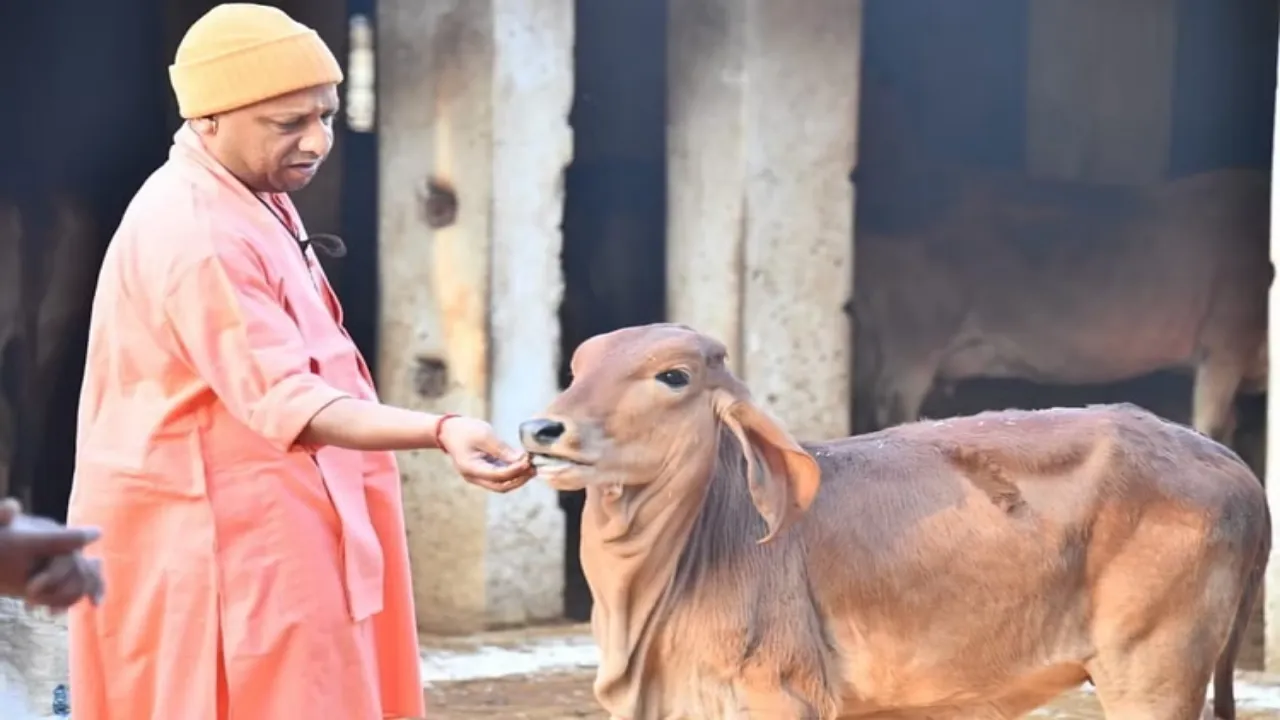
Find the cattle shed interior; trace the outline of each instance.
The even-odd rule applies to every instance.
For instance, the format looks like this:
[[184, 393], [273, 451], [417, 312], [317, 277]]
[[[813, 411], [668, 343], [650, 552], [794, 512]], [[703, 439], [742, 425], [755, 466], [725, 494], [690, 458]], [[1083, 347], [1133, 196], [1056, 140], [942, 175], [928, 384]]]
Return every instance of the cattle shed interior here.
[[[885, 223], [902, 223], [895, 210], [915, 222], [939, 212], [938, 196], [920, 191], [930, 169], [947, 166], [1030, 175], [1034, 165], [1029, 88], [1039, 88], [1031, 56], [1037, 33], [1066, 48], [1066, 61], [1079, 65], [1076, 77], [1109, 73], [1125, 79], [1128, 85], [1092, 93], [1098, 100], [1057, 109], [1082, 114], [1105, 129], [1108, 122], [1131, 130], [1111, 132], [1115, 144], [1142, 145], [1156, 131], [1128, 116], [1160, 117], [1168, 127], [1157, 149], [1151, 182], [1227, 167], [1270, 169], [1276, 73], [1277, 3], [1269, 2], [1192, 0], [1114, 4], [1119, 13], [1093, 2], [1096, 37], [1111, 35], [1111, 41], [1051, 37], [1079, 26], [1061, 23], [1056, 31], [1034, 28], [1032, 10], [1038, 3], [1019, 0], [979, 0], [963, 3], [922, 0], [870, 1], [865, 6], [863, 86], [859, 140], [857, 231], [874, 233]], [[952, 388], [933, 388], [920, 414], [934, 418], [1004, 407], [1043, 407], [1129, 400], [1182, 423], [1190, 420], [1191, 377], [1186, 373], [1160, 372], [1123, 382], [1098, 385], [1051, 385], [1009, 380], [964, 380]], [[1260, 474], [1265, 398], [1241, 396], [1237, 446]], [[1150, 13], [1164, 5], [1177, 5], [1162, 42], [1173, 44], [1166, 63], [1153, 61], [1141, 50], [1160, 43]], [[872, 430], [868, 402], [854, 402], [856, 431]], [[1163, 114], [1141, 106], [1163, 84], [1163, 94]], [[862, 287], [879, 279], [856, 274], [855, 286]], [[1112, 177], [1110, 181], [1139, 186], [1143, 181]], [[1042, 69], [1045, 84], [1062, 78]], [[1124, 40], [1140, 49], [1126, 57]], [[1070, 145], [1070, 137], [1047, 141]], [[1119, 22], [1108, 30], [1109, 15]]]
[[[1093, 73], [1112, 73], [1133, 85], [1080, 100], [1063, 112], [1087, 115], [1097, 128], [1142, 126], [1130, 114], [1164, 109], [1166, 129], [1152, 181], [1225, 167], [1271, 168], [1278, 14], [1276, 1], [1236, 0], [1136, 0], [1125, 7], [1177, 6], [1160, 39], [1149, 40], [1142, 13], [1105, 9], [1121, 5], [1079, 0], [1096, 9], [1098, 44], [1067, 23], [1050, 29], [1027, 0], [864, 0], [858, 167], [849, 169], [857, 188], [855, 236], [932, 218], [940, 201], [926, 180], [937, 166], [1024, 173], [1035, 163], [1032, 124], [1035, 83], [1057, 81], [1033, 61], [1037, 42], [1072, 48]], [[0, 196], [6, 202], [37, 207], [55, 194], [74, 194], [92, 217], [92, 239], [81, 247], [81, 260], [96, 267], [124, 207], [141, 182], [164, 160], [177, 120], [166, 71], [182, 32], [214, 0], [44, 0], [0, 5], [0, 89], [10, 111], [0, 114]], [[574, 155], [564, 177], [561, 334], [561, 385], [568, 383], [568, 359], [578, 343], [595, 333], [666, 318], [667, 130], [668, 65], [668, 3], [647, 0], [581, 1], [576, 3], [573, 105]], [[326, 262], [344, 306], [349, 330], [375, 368], [377, 314], [397, 311], [377, 304], [377, 133], [353, 131], [341, 121], [334, 155], [315, 183], [297, 198], [309, 231], [338, 233], [347, 239], [348, 257]], [[1190, 378], [1168, 371], [1109, 385], [1052, 386], [1021, 381], [975, 380], [931, 392], [921, 412], [938, 417], [1003, 407], [1041, 407], [1128, 400], [1185, 423], [1189, 419]], [[23, 469], [36, 512], [63, 517], [70, 483], [77, 397], [83, 365], [88, 305], [78, 307], [44, 428], [38, 446], [17, 442]], [[346, 63], [351, 15], [375, 16], [375, 0], [280, 0], [274, 3], [318, 30]], [[565, 616], [586, 620], [591, 602], [576, 556], [582, 496], [565, 493]], [[1242, 398], [1235, 445], [1262, 475], [1265, 400]], [[1127, 57], [1123, 48], [1167, 44], [1167, 63]], [[872, 429], [855, 392], [855, 431]], [[6, 393], [23, 384], [6, 366]], [[856, 275], [858, 288], [891, 279]], [[1153, 142], [1135, 135], [1132, 146]]]

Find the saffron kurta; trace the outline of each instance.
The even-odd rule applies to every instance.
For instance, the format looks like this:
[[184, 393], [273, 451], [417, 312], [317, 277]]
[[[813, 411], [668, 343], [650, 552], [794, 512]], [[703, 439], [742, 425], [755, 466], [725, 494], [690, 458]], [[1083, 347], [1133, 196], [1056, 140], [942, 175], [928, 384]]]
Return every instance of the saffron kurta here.
[[296, 227], [302, 226], [286, 196], [256, 197], [207, 154], [195, 133], [185, 127], [177, 133], [168, 161], [147, 180], [130, 205], [106, 255], [93, 305], [86, 371], [79, 411], [76, 470], [68, 522], [100, 526], [105, 533], [89, 554], [102, 557], [108, 596], [97, 610], [82, 602], [70, 614], [71, 699], [75, 720], [367, 720], [424, 716], [415, 622], [398, 471], [392, 453], [299, 447], [295, 440], [315, 413], [340, 397], [376, 398], [369, 372], [341, 323], [341, 309], [311, 249], [304, 251], [262, 200], [281, 204]]

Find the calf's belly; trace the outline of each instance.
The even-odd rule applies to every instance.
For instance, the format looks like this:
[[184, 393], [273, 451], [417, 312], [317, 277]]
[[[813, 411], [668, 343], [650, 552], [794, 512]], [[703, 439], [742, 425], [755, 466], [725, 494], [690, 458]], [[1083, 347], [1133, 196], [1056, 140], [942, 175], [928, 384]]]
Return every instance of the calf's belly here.
[[[963, 683], [950, 683], [945, 680], [946, 672], [941, 672], [936, 676], [904, 676], [903, 681], [925, 691], [913, 698], [910, 692], [897, 696], [869, 697], [852, 690], [845, 698], [840, 718], [866, 720], [877, 718], [896, 718], [900, 720], [931, 720], [1003, 718], [1020, 716], [1046, 704], [1058, 696], [1083, 684], [1089, 678], [1080, 663], [1059, 663], [1040, 666], [1029, 665], [1019, 668], [1009, 668], [1009, 676], [971, 688]], [[965, 658], [956, 658], [956, 663], [965, 664]]]
[[893, 563], [897, 573], [877, 592], [864, 595], [861, 604], [826, 620], [826, 625], [839, 646], [847, 712], [864, 713], [950, 708], [976, 710], [993, 705], [1011, 710], [1033, 708], [1086, 680], [1083, 665], [1093, 653], [1090, 594], [1081, 586], [1081, 558], [1074, 553], [1065, 556], [1026, 533], [992, 531], [988, 523], [999, 520], [985, 520], [986, 532], [934, 525], [932, 537], [950, 537], [957, 543], [951, 547], [934, 547], [930, 555], [938, 561], [915, 565], [909, 561]]

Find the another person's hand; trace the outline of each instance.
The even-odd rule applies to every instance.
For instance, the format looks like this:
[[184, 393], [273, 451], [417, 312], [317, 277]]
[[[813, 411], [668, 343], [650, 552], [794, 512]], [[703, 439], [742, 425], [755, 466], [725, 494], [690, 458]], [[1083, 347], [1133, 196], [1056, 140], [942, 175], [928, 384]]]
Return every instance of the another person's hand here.
[[442, 423], [437, 443], [452, 459], [457, 470], [468, 482], [491, 491], [505, 493], [523, 486], [534, 475], [535, 471], [527, 454], [508, 445], [498, 437], [488, 422], [474, 418], [453, 415]]
[[86, 596], [95, 604], [100, 602], [104, 588], [98, 561], [84, 558], [79, 551], [99, 538], [97, 529], [65, 527], [51, 520], [22, 514], [18, 501], [8, 499], [0, 502], [0, 595], [26, 598], [28, 604], [46, 606], [56, 610], [66, 609]]
[[61, 611], [71, 607], [82, 599], [87, 597], [93, 605], [100, 605], [104, 592], [104, 583], [101, 572], [101, 560], [88, 558], [78, 552], [56, 556], [35, 575], [27, 585], [25, 599], [29, 605], [45, 606], [55, 611]]

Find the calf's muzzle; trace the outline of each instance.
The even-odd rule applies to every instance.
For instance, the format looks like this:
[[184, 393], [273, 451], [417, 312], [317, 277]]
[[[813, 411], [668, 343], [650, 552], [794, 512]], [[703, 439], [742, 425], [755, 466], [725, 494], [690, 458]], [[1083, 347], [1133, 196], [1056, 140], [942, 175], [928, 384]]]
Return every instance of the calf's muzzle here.
[[565, 433], [566, 428], [564, 423], [557, 420], [545, 418], [534, 418], [520, 423], [519, 430], [522, 443], [527, 449], [553, 446]]

